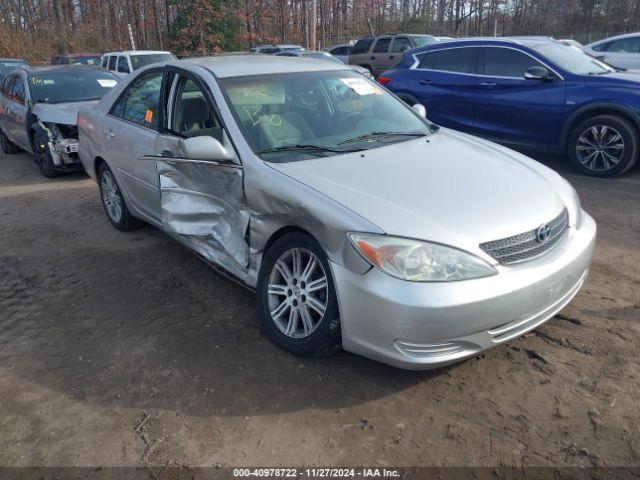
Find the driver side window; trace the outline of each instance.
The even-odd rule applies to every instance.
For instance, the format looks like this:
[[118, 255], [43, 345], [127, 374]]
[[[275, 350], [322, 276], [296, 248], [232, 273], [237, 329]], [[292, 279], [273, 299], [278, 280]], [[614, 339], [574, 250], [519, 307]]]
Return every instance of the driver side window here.
[[222, 129], [212, 108], [205, 94], [202, 90], [194, 81], [189, 78], [182, 76], [178, 80], [171, 118], [171, 122], [170, 129], [187, 138], [199, 136], [210, 136], [223, 143], [223, 138]]
[[160, 101], [163, 77], [164, 73], [162, 71], [146, 74], [139, 78], [132, 84], [128, 88], [113, 107], [110, 113], [115, 116], [136, 124], [156, 131], [158, 130], [160, 111]]

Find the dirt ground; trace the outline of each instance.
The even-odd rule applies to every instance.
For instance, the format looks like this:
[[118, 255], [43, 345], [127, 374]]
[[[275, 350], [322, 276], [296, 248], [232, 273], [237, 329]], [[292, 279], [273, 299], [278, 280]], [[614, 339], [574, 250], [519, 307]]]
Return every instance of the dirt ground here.
[[549, 466], [640, 466], [640, 168], [618, 180], [589, 179], [571, 174], [560, 157], [545, 161], [576, 185], [584, 206], [599, 222], [598, 245], [588, 282], [575, 300], [561, 314], [531, 334], [458, 365], [431, 372], [405, 372], [343, 352], [326, 359], [301, 359], [283, 352], [260, 335], [253, 295], [214, 273], [193, 254], [151, 226], [126, 234], [112, 228], [103, 213], [96, 186], [84, 174], [49, 180], [42, 178], [28, 154], [0, 156], [0, 466], [111, 466], [188, 465], [259, 466], [324, 465], [411, 466]]

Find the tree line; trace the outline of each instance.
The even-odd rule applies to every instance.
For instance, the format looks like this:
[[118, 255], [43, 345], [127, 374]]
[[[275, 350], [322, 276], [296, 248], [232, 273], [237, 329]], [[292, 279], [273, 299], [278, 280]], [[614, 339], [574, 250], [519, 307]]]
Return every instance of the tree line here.
[[[265, 43], [296, 43], [308, 46], [310, 41], [311, 0], [0, 0], [0, 57], [26, 58], [34, 62], [46, 62], [55, 53], [103, 52], [131, 48], [131, 37], [138, 49], [157, 49], [170, 50], [179, 55], [205, 55], [225, 51], [244, 50], [253, 45]], [[365, 35], [395, 32], [426, 33], [441, 36], [547, 35], [559, 38], [574, 38], [583, 43], [610, 35], [640, 30], [640, 0], [316, 0], [317, 48], [327, 48], [334, 44], [347, 42]]]

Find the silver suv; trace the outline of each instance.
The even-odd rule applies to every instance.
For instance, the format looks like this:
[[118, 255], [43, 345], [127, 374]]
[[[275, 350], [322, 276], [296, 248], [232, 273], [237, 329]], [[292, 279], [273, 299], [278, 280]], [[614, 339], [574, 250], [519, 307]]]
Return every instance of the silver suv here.
[[407, 50], [437, 42], [437, 38], [430, 35], [398, 34], [391, 34], [375, 37], [366, 37], [359, 40], [353, 47], [349, 56], [349, 64], [362, 66], [370, 70], [372, 74], [376, 76], [398, 64], [402, 59], [403, 53]]

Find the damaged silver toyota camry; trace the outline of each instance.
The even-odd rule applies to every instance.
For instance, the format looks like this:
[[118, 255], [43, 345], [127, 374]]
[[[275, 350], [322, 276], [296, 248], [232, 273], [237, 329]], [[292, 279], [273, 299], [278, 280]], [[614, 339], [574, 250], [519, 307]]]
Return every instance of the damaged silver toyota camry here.
[[118, 77], [108, 72], [91, 67], [60, 66], [48, 67], [28, 67], [17, 68], [6, 76], [0, 87], [0, 147], [5, 154], [16, 153], [21, 149], [32, 152], [43, 176], [50, 178], [62, 172], [68, 172], [82, 169], [78, 156], [77, 114], [81, 107], [95, 104], [103, 95], [117, 84]]
[[108, 93], [95, 108], [79, 113], [80, 156], [86, 170], [97, 180], [108, 219], [118, 230], [131, 230], [143, 221], [164, 230], [228, 276], [256, 291], [259, 314], [265, 333], [279, 346], [300, 355], [325, 355], [340, 348], [404, 368], [429, 368], [456, 362], [528, 332], [554, 316], [576, 295], [585, 279], [595, 243], [596, 224], [581, 208], [577, 193], [563, 178], [540, 164], [501, 146], [431, 124], [424, 117], [424, 110], [409, 108], [386, 90], [346, 66], [320, 61], [281, 57], [223, 56], [171, 62], [146, 68]]

